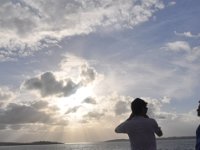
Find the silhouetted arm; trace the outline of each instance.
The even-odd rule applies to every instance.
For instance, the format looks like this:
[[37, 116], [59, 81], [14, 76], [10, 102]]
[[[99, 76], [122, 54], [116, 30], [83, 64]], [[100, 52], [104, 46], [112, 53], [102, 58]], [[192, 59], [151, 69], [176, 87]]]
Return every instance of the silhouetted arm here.
[[155, 132], [158, 137], [159, 135], [159, 137], [163, 135], [162, 131], [160, 127], [159, 126], [156, 132]]
[[162, 127], [159, 127], [157, 123], [153, 118], [154, 122], [154, 131], [156, 135], [160, 137], [161, 136], [163, 135], [161, 128]]
[[115, 128], [115, 132], [118, 133], [127, 133], [127, 128], [126, 130], [127, 126], [126, 128], [127, 124], [128, 121], [126, 121], [122, 123]]

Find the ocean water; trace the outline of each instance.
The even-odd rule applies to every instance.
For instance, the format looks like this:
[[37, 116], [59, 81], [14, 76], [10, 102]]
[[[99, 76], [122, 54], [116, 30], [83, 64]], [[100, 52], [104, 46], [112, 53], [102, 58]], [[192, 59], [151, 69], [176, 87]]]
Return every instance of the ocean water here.
[[[41, 145], [23, 146], [2, 146], [1, 145], [0, 150], [130, 150], [130, 147], [129, 142], [104, 142], [106, 143], [87, 144], [70, 144], [52, 145]], [[158, 140], [157, 143], [157, 150], [194, 150], [195, 144], [195, 140], [193, 139], [181, 139], [177, 140]]]

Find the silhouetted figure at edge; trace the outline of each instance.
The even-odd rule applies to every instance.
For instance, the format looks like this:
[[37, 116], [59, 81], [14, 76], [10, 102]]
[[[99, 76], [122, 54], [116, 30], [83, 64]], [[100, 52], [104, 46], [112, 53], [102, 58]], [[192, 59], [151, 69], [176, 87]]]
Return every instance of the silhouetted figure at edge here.
[[131, 106], [132, 112], [130, 116], [127, 120], [116, 127], [115, 132], [118, 133], [124, 133], [128, 134], [131, 145], [131, 149], [134, 150], [156, 150], [156, 143], [155, 134], [159, 136], [162, 136], [162, 132], [160, 127], [158, 126], [157, 122], [153, 119], [148, 117], [147, 114], [147, 110], [148, 110], [147, 106], [147, 102], [139, 98], [136, 98], [131, 104]]
[[[200, 125], [199, 125], [196, 131], [196, 143], [195, 150], [200, 150]], [[199, 103], [197, 110], [197, 116], [200, 117], [200, 100]]]

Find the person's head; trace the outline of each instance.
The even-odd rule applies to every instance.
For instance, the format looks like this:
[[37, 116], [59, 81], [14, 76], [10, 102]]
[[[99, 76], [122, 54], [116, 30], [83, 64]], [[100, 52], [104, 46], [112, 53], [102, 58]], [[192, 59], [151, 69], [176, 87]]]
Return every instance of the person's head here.
[[133, 114], [136, 115], [146, 115], [148, 109], [147, 106], [147, 102], [146, 102], [143, 100], [139, 98], [136, 98], [136, 100], [135, 98], [131, 104], [131, 109]]
[[197, 114], [200, 118], [200, 100], [199, 103], [197, 110]]

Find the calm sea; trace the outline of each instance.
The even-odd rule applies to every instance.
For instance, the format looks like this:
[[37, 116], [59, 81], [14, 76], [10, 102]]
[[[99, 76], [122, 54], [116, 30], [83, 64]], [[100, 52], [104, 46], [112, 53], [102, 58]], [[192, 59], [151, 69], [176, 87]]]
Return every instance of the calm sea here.
[[[130, 150], [129, 142], [109, 142], [107, 143], [89, 144], [71, 144], [53, 145], [46, 145], [40, 146], [36, 145], [32, 146], [5, 146], [0, 147], [0, 150]], [[160, 150], [194, 150], [195, 144], [195, 140], [193, 139], [180, 139], [178, 140], [158, 140], [157, 143], [157, 149]]]

